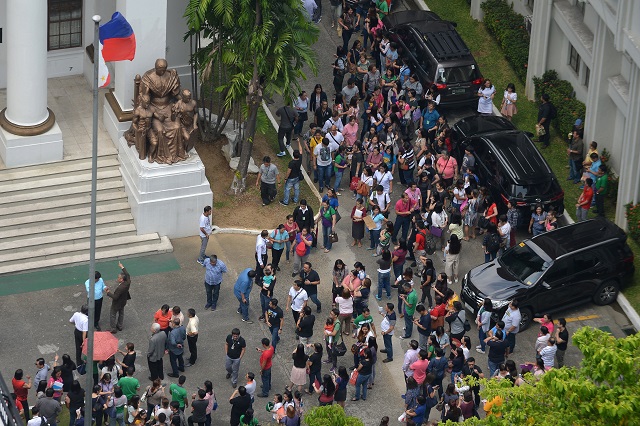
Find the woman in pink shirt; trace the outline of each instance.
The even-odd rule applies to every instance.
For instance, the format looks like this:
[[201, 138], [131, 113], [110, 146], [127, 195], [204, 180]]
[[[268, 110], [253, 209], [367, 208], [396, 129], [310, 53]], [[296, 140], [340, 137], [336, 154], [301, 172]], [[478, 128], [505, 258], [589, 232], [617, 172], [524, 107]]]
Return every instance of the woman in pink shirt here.
[[383, 156], [380, 152], [380, 148], [377, 146], [375, 147], [374, 147], [372, 152], [368, 155], [366, 160], [366, 164], [373, 169], [378, 169], [378, 168], [383, 161]]
[[458, 167], [457, 162], [455, 158], [451, 157], [447, 151], [443, 151], [441, 156], [438, 160], [436, 164], [437, 172], [442, 178], [444, 182], [444, 187], [446, 188], [450, 187], [453, 183], [454, 178], [457, 178]]
[[343, 134], [346, 145], [349, 148], [353, 146], [357, 139], [358, 131], [359, 126], [358, 125], [357, 120], [355, 116], [351, 116], [348, 123], [344, 126], [342, 134]]
[[428, 367], [429, 363], [428, 357], [428, 353], [425, 349], [421, 349], [418, 355], [419, 359], [410, 365], [409, 367], [413, 372], [413, 376], [416, 381], [420, 387], [424, 383], [426, 376], [426, 371]]
[[414, 206], [414, 210], [419, 210], [421, 205], [421, 192], [419, 188], [417, 188], [417, 183], [415, 182], [411, 182], [410, 186], [404, 191], [408, 196]]

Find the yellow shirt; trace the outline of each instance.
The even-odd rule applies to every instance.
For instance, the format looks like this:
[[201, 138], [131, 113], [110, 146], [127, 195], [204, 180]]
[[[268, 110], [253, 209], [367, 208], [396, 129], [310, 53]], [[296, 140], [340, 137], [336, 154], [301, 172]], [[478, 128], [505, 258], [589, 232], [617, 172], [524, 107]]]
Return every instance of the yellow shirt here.
[[309, 146], [312, 153], [317, 145], [321, 143], [322, 143], [323, 137], [317, 138], [315, 136], [311, 138], [309, 142]]
[[453, 303], [460, 300], [458, 295], [455, 292], [454, 295], [448, 300], [447, 305], [447, 310], [454, 310]]
[[599, 154], [597, 149], [591, 150], [593, 149], [589, 149], [586, 155], [584, 162], [589, 164], [591, 163], [590, 156], [593, 153]]

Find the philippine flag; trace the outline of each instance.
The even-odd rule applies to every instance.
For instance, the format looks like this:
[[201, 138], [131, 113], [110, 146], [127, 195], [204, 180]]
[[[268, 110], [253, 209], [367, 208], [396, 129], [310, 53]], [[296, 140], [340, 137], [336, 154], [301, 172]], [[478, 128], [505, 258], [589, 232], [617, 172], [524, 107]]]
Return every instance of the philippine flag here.
[[120, 12], [115, 12], [110, 21], [100, 26], [99, 31], [100, 46], [99, 63], [99, 87], [107, 87], [110, 83], [110, 74], [105, 62], [128, 60], [133, 60], [135, 56], [136, 46], [135, 35], [131, 26]]

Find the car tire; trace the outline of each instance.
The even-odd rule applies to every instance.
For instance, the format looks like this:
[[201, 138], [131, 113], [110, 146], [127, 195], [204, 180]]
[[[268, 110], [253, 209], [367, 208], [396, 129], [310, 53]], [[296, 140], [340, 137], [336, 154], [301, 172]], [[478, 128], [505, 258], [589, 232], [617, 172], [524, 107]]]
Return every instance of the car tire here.
[[527, 308], [520, 308], [520, 313], [521, 317], [520, 326], [518, 333], [519, 333], [528, 328], [532, 322], [533, 316], [531, 309]]
[[562, 215], [564, 212], [565, 208], [564, 203], [561, 203], [557, 206], [556, 211], [558, 216]]
[[612, 280], [608, 280], [603, 283], [598, 289], [594, 295], [593, 298], [594, 303], [598, 305], [606, 305], [611, 303], [616, 300], [617, 296], [619, 292], [619, 285], [616, 281]]

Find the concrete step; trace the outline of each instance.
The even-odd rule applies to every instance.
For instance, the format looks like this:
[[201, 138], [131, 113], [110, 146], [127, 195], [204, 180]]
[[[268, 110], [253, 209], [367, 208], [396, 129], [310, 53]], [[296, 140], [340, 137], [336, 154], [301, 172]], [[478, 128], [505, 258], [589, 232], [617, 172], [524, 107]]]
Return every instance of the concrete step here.
[[[54, 244], [59, 244], [70, 241], [79, 241], [90, 238], [90, 226], [82, 227], [75, 227], [60, 233], [47, 233], [30, 236], [26, 235], [9, 240], [5, 239], [0, 240], [0, 253], [7, 250], [11, 250], [17, 252], [47, 246]], [[103, 224], [97, 227], [96, 232], [96, 240], [104, 240], [110, 238], [119, 238], [123, 236], [132, 235], [136, 235], [136, 229], [133, 221], [118, 222]]]
[[[86, 171], [90, 174], [92, 167], [91, 157], [78, 159], [68, 160], [42, 165], [38, 165], [7, 169], [0, 172], [0, 183], [5, 182], [14, 182], [23, 179], [37, 179], [43, 177], [56, 176], [71, 172]], [[98, 170], [110, 167], [119, 167], [119, 163], [117, 154], [98, 156]]]
[[[33, 192], [42, 190], [44, 188], [56, 188], [76, 185], [83, 182], [91, 182], [91, 173], [81, 169], [80, 171], [70, 172], [60, 175], [44, 178], [22, 179], [14, 183], [0, 185], [0, 197], [21, 192]], [[97, 181], [108, 179], [121, 179], [119, 168], [114, 167], [98, 170]]]
[[[31, 203], [16, 203], [7, 205], [0, 208], [0, 219], [14, 218], [20, 220], [26, 215], [32, 212], [44, 212], [51, 213], [61, 211], [65, 212], [69, 209], [84, 206], [90, 206], [91, 200], [91, 193], [78, 193], [66, 197], [63, 199], [56, 198], [52, 199], [49, 197], [35, 200]], [[123, 190], [115, 189], [104, 191], [97, 192], [97, 206], [99, 206], [117, 201], [126, 201], [127, 196]]]
[[[0, 264], [0, 274], [14, 273], [29, 270], [46, 269], [63, 266], [68, 266], [76, 264], [85, 263], [89, 261], [89, 252], [88, 249], [81, 252], [75, 252], [66, 256], [61, 256], [53, 258], [41, 258], [33, 257], [22, 261], [18, 264]], [[173, 247], [167, 237], [160, 237], [159, 240], [154, 241], [147, 244], [132, 246], [123, 246], [119, 245], [102, 248], [96, 250], [96, 260], [103, 260], [128, 258], [136, 256], [141, 256], [169, 252], [173, 251]]]
[[[38, 222], [28, 225], [13, 227], [8, 229], [0, 228], [0, 240], [4, 243], [17, 241], [21, 241], [26, 238], [32, 238], [35, 236], [44, 238], [49, 237], [60, 236], [75, 231], [89, 231], [90, 227], [90, 215], [81, 217], [71, 218], [69, 220], [46, 224], [46, 226]], [[128, 225], [134, 225], [133, 217], [130, 211], [126, 211], [98, 217], [96, 221], [99, 229], [109, 224]]]
[[[53, 259], [78, 255], [89, 253], [90, 245], [89, 238], [78, 240], [72, 240], [40, 247], [35, 247], [30, 250], [20, 251], [6, 251], [0, 253], [0, 264], [5, 265], [19, 264], [29, 259], [36, 258], [46, 261]], [[116, 247], [121, 247], [129, 249], [140, 246], [144, 246], [160, 242], [159, 234], [153, 233], [154, 234], [134, 235], [124, 236], [117, 238], [96, 239], [96, 250], [101, 249], [111, 250]]]
[[[69, 185], [57, 188], [45, 188], [38, 190], [31, 190], [23, 192], [19, 192], [3, 195], [0, 199], [0, 208], [4, 208], [9, 205], [14, 206], [24, 204], [30, 204], [43, 199], [57, 200], [59, 202], [64, 202], [68, 196], [83, 193], [90, 194], [91, 188], [91, 180], [80, 182], [74, 185]], [[102, 179], [97, 182], [98, 198], [99, 200], [101, 191], [116, 190], [124, 191], [124, 185], [120, 178]]]

